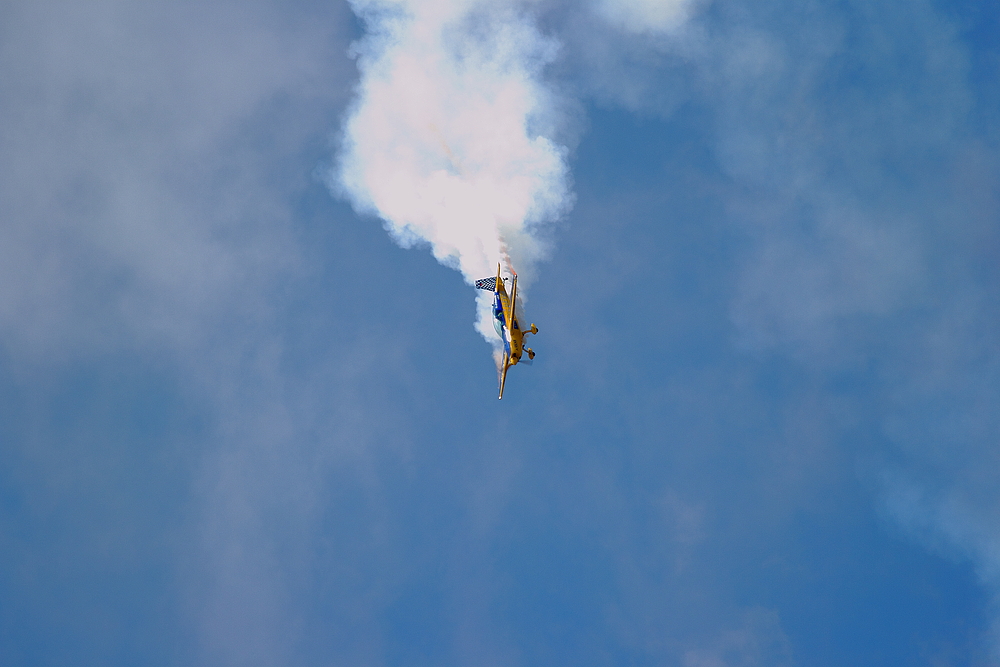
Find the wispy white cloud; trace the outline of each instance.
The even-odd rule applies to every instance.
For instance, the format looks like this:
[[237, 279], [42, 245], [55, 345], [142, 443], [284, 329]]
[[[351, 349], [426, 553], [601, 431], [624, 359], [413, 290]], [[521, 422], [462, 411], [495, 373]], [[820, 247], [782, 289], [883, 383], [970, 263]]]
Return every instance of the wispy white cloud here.
[[[987, 50], [983, 62], [996, 63], [992, 47], [972, 43], [954, 14], [928, 2], [911, 3], [903, 13], [891, 2], [828, 4], [777, 0], [750, 4], [717, 0], [702, 16], [696, 12], [684, 28], [657, 35], [632, 28], [621, 18], [611, 24], [628, 38], [592, 21], [575, 21], [566, 35], [567, 49], [590, 67], [576, 74], [577, 84], [605, 105], [617, 105], [669, 119], [680, 110], [699, 117], [712, 135], [713, 158], [732, 183], [724, 196], [728, 229], [741, 239], [729, 308], [735, 346], [755, 359], [776, 359], [813, 379], [816, 404], [836, 407], [842, 417], [828, 422], [809, 414], [797, 446], [804, 447], [810, 430], [840, 437], [859, 423], [876, 423], [874, 441], [888, 443], [880, 453], [851, 451], [863, 461], [872, 455], [890, 461], [906, 484], [884, 484], [883, 497], [893, 521], [904, 525], [917, 542], [971, 563], [994, 600], [997, 595], [997, 468], [995, 451], [998, 366], [995, 251], [998, 234], [984, 222], [997, 219], [997, 149], [994, 134], [996, 115], [993, 90], [971, 76], [975, 48]], [[825, 387], [836, 378], [859, 383], [852, 391]], [[691, 655], [710, 664], [723, 659], [696, 652]]]
[[[267, 3], [251, 4], [234, 22], [232, 6], [157, 8], [107, 0], [83, 5], [62, 2], [6, 8], [5, 35], [0, 52], [7, 90], [0, 105], [0, 204], [3, 208], [0, 320], [5, 342], [23, 354], [48, 355], [99, 348], [142, 339], [185, 345], [204, 336], [206, 321], [222, 312], [252, 314], [263, 306], [255, 296], [265, 277], [292, 267], [296, 251], [286, 231], [290, 197], [309, 175], [281, 174], [261, 148], [269, 141], [288, 157], [306, 148], [305, 136], [316, 131], [325, 109], [337, 96], [322, 81], [340, 67], [327, 26], [303, 23], [297, 9], [282, 15]], [[282, 96], [299, 100], [295, 108], [281, 106]]]
[[596, 0], [594, 6], [597, 14], [612, 24], [629, 32], [643, 34], [668, 34], [676, 30], [686, 23], [701, 2], [697, 0]]
[[686, 651], [683, 658], [683, 667], [789, 667], [795, 663], [789, 641], [782, 628], [779, 617], [774, 611], [761, 608], [756, 608], [745, 611], [741, 627], [722, 632], [709, 647]]
[[[94, 418], [78, 424], [66, 416], [73, 408], [20, 414], [18, 424], [39, 434], [3, 443], [9, 465], [5, 485], [26, 498], [24, 513], [5, 514], [3, 520], [79, 524], [74, 552], [81, 555], [80, 580], [114, 566], [135, 567], [132, 552], [161, 554], [143, 566], [177, 581], [172, 596], [190, 597], [190, 604], [164, 605], [160, 627], [190, 631], [184, 660], [246, 664], [247, 650], [267, 664], [288, 662], [289, 604], [255, 499], [239, 494], [231, 480], [241, 478], [241, 458], [220, 453], [286, 438], [279, 408], [269, 412], [261, 407], [262, 396], [275, 399], [281, 343], [275, 333], [274, 292], [283, 281], [306, 270], [292, 224], [298, 195], [310, 184], [315, 161], [321, 158], [329, 122], [346, 100], [352, 73], [344, 57], [350, 27], [346, 8], [262, 1], [172, 5], [101, 0], [94, 2], [7, 3], [1, 10], [0, 68], [5, 72], [0, 107], [0, 347], [4, 368], [41, 407], [68, 391], [67, 406], [80, 405], [70, 369], [83, 368], [98, 378], [79, 391], [95, 393]], [[182, 387], [180, 401], [201, 404], [200, 428], [156, 423], [170, 408], [115, 392], [123, 368], [137, 358], [166, 385]], [[61, 581], [58, 559], [39, 538], [34, 566]], [[152, 490], [133, 490], [134, 479], [150, 480], [169, 507], [150, 509]], [[251, 413], [268, 415], [251, 434], [219, 426], [242, 423]], [[104, 493], [132, 498], [128, 512], [106, 511]], [[129, 403], [147, 428], [124, 429]], [[163, 466], [150, 477], [141, 466], [145, 455]], [[252, 376], [266, 389], [248, 391], [242, 380]], [[99, 636], [82, 642], [91, 648], [113, 640]], [[84, 614], [63, 629], [96, 622]], [[191, 483], [203, 466], [204, 487]], [[216, 455], [226, 469], [213, 477]], [[124, 642], [100, 655], [125, 652]], [[105, 516], [122, 516], [99, 530]], [[199, 542], [202, 525], [214, 534]], [[115, 609], [102, 609], [114, 626]]]

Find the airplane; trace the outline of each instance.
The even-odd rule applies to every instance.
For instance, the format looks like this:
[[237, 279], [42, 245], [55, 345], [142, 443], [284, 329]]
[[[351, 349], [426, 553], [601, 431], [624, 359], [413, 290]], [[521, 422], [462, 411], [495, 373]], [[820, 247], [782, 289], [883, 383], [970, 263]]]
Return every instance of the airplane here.
[[501, 279], [501, 268], [499, 262], [497, 276], [475, 281], [475, 288], [494, 292], [493, 312], [494, 316], [494, 326], [504, 345], [503, 357], [500, 365], [499, 399], [502, 399], [507, 371], [510, 367], [520, 362], [523, 350], [532, 361], [536, 354], [532, 349], [523, 347], [525, 335], [538, 333], [537, 327], [532, 323], [527, 331], [521, 330], [515, 313], [517, 282], [517, 274], [512, 271], [512, 289], [509, 298], [505, 288], [505, 279]]

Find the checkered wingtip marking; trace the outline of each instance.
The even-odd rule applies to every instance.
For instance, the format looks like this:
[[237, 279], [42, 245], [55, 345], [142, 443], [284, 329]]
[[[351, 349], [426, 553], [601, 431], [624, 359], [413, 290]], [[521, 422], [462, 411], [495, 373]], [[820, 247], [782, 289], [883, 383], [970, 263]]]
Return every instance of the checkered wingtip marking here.
[[491, 278], [486, 278], [475, 281], [475, 288], [490, 291], [496, 291], [496, 277], [489, 277]]

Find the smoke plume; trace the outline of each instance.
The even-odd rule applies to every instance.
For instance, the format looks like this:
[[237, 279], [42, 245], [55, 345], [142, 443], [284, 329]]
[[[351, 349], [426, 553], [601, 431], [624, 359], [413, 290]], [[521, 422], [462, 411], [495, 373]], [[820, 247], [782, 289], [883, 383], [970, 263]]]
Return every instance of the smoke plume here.
[[[494, 274], [499, 261], [521, 274], [520, 288], [547, 251], [540, 227], [562, 215], [571, 204], [564, 148], [552, 141], [555, 116], [553, 97], [541, 83], [542, 70], [554, 58], [559, 45], [541, 34], [530, 17], [516, 3], [492, 0], [352, 0], [351, 5], [366, 27], [366, 36], [353, 46], [360, 73], [356, 99], [344, 125], [340, 160], [333, 176], [334, 185], [360, 213], [377, 215], [397, 242], [406, 247], [427, 242], [438, 261], [461, 271], [467, 283]], [[488, 340], [493, 339], [487, 293], [481, 293], [478, 328]]]

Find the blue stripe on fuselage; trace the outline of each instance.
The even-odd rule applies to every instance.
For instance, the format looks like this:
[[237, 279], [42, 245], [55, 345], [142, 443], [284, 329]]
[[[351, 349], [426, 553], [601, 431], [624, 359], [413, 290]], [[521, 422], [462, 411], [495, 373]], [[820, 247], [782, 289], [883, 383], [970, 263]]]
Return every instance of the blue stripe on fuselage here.
[[[501, 298], [499, 292], [495, 292], [494, 307], [494, 317], [500, 322], [503, 327], [507, 326]], [[510, 357], [511, 353], [509, 342], [507, 336], [501, 336], [507, 356]]]

